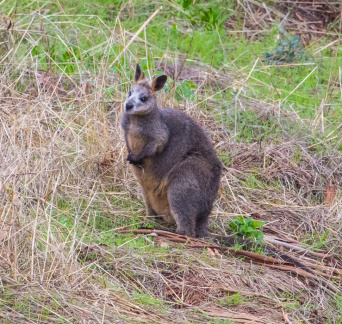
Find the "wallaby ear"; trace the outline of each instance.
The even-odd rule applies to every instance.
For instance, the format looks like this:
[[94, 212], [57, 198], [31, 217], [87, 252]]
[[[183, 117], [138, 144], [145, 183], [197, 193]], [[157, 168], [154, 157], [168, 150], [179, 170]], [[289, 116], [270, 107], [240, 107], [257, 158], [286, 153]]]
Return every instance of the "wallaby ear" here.
[[152, 89], [153, 91], [157, 91], [161, 90], [164, 86], [167, 80], [167, 76], [166, 75], [163, 75], [159, 76], [153, 80], [152, 85]]
[[146, 77], [145, 76], [140, 67], [138, 63], [136, 66], [135, 76], [134, 77], [134, 81], [137, 82], [142, 80]]

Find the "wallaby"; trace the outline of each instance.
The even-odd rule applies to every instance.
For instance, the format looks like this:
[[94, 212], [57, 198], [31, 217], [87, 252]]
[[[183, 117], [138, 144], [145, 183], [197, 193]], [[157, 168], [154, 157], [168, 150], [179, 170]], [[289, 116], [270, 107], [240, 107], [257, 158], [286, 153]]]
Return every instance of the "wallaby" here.
[[124, 111], [121, 122], [128, 152], [127, 159], [130, 163], [135, 176], [142, 187], [148, 216], [161, 216], [168, 222], [176, 222], [178, 234], [194, 237], [207, 237], [207, 228], [208, 218], [218, 191], [222, 166], [208, 137], [199, 125], [188, 115], [175, 109], [157, 107], [156, 92], [163, 88], [167, 79], [166, 74], [155, 78], [151, 81], [147, 80], [139, 65], [137, 65], [133, 84], [125, 102]]

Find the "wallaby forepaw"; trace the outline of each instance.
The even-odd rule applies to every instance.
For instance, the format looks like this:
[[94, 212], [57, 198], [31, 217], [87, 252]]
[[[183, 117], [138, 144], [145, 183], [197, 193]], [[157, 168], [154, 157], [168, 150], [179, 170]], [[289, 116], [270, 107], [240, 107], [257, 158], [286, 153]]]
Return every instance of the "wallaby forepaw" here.
[[137, 160], [131, 160], [127, 159], [127, 161], [131, 164], [138, 166], [138, 165], [142, 165], [143, 163], [143, 159]]
[[129, 153], [127, 157], [127, 161], [131, 164], [136, 165], [142, 165], [143, 163], [143, 159], [137, 155], [133, 154], [134, 153]]

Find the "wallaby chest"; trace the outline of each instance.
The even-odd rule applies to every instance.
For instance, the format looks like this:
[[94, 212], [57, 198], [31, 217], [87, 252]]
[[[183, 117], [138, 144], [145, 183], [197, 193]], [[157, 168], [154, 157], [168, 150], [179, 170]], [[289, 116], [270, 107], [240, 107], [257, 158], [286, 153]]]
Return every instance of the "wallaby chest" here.
[[145, 134], [144, 133], [144, 127], [138, 121], [133, 119], [134, 120], [129, 121], [129, 122], [125, 131], [126, 131], [127, 142], [128, 144], [128, 149], [134, 154], [138, 155], [142, 150], [146, 144], [147, 143], [147, 139]]
[[126, 136], [128, 145], [128, 149], [134, 154], [140, 154], [144, 148], [148, 144], [153, 145], [156, 149], [157, 152], [161, 152], [168, 140], [169, 133], [166, 125], [162, 123], [158, 117], [153, 116], [149, 117], [140, 117], [136, 118], [132, 117], [127, 121], [125, 128]]

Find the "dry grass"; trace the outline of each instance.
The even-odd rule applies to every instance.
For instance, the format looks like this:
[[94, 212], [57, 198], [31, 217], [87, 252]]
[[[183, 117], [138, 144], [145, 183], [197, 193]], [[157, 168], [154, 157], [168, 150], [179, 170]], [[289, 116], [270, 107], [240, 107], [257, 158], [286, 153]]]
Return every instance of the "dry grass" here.
[[[70, 37], [59, 30], [49, 15], [31, 22], [19, 17], [14, 29], [4, 33], [8, 47], [1, 53], [0, 118], [0, 316], [3, 323], [125, 323], [216, 322], [220, 319], [232, 319], [237, 323], [339, 323], [341, 316], [341, 274], [338, 270], [334, 280], [329, 277], [332, 273], [316, 274], [315, 280], [224, 253], [213, 248], [197, 249], [145, 234], [130, 237], [130, 241], [121, 241], [117, 230], [145, 224], [144, 210], [136, 183], [125, 162], [126, 153], [119, 124], [122, 104], [130, 81], [124, 71], [110, 71], [108, 57], [97, 63], [96, 72], [89, 71], [81, 59], [76, 59], [76, 72], [71, 76], [50, 59], [54, 73], [40, 71], [36, 57], [20, 49], [24, 39], [29, 49], [35, 41], [60, 40], [69, 45]], [[229, 221], [237, 214], [267, 221], [266, 239], [279, 238], [296, 246], [332, 253], [335, 257], [317, 261], [317, 267], [341, 268], [342, 199], [340, 190], [342, 183], [342, 154], [336, 149], [328, 157], [310, 149], [311, 128], [316, 127], [314, 121], [303, 120], [289, 110], [284, 113], [279, 111], [277, 103], [260, 103], [244, 97], [241, 89], [248, 86], [248, 73], [227, 74], [222, 82], [210, 83], [210, 75], [221, 76], [223, 71], [214, 71], [198, 63], [196, 69], [208, 72], [209, 78], [195, 80], [199, 86], [195, 102], [184, 101], [179, 106], [201, 122], [211, 133], [218, 151], [229, 158], [222, 178], [220, 191], [211, 220], [211, 230], [226, 234]], [[274, 118], [282, 131], [278, 143], [244, 143], [221, 122], [215, 121], [219, 103], [213, 96], [226, 88], [228, 82], [237, 87], [236, 104], [230, 110], [253, 111], [261, 118]], [[101, 23], [98, 29], [109, 37], [100, 49], [107, 53], [112, 43], [125, 45], [130, 37], [118, 28], [113, 32]], [[96, 219], [114, 222], [105, 232], [117, 242], [109, 245], [102, 235], [104, 230], [96, 226]], [[288, 136], [284, 124], [290, 122], [303, 128], [305, 137]], [[121, 57], [132, 66], [138, 59], [128, 49]], [[162, 93], [160, 101], [173, 106], [173, 99]], [[163, 57], [160, 64], [168, 71], [171, 63]], [[324, 246], [314, 246], [326, 232]], [[71, 24], [78, 17], [66, 17]], [[301, 256], [303, 263], [313, 258]], [[99, 48], [93, 48], [88, 51], [94, 54]], [[44, 33], [37, 32], [42, 25]], [[109, 87], [115, 90], [107, 95]], [[207, 89], [212, 91], [204, 97]]]
[[[258, 0], [243, 0], [239, 2], [244, 11], [243, 24], [243, 32], [247, 37], [255, 39], [259, 34], [264, 32], [267, 28], [280, 21], [285, 30], [293, 32], [300, 36], [302, 42], [305, 46], [309, 45], [311, 41], [324, 37], [338, 38], [341, 31], [340, 15], [342, 7], [341, 1], [323, 0], [308, 0], [304, 1], [290, 0], [275, 0], [273, 5], [266, 5], [265, 2]], [[230, 28], [234, 27], [234, 16], [226, 23]], [[336, 32], [330, 32], [332, 28]]]

